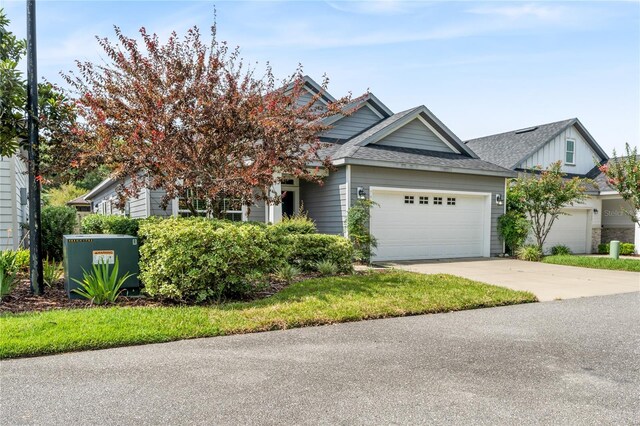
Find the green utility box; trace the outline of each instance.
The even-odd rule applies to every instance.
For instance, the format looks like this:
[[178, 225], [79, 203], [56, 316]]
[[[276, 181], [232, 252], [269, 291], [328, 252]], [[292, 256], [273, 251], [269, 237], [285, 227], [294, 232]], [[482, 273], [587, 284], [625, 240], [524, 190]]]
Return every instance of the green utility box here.
[[124, 295], [138, 295], [140, 288], [138, 276], [139, 270], [138, 264], [139, 260], [138, 241], [136, 237], [125, 235], [91, 234], [79, 234], [77, 235], [63, 235], [63, 259], [65, 279], [65, 289], [69, 298], [78, 299], [83, 297], [72, 291], [81, 286], [72, 279], [83, 280], [83, 270], [91, 273], [93, 264], [106, 263], [113, 265], [117, 256], [119, 263], [119, 277], [129, 273], [133, 274], [125, 282], [122, 287]]

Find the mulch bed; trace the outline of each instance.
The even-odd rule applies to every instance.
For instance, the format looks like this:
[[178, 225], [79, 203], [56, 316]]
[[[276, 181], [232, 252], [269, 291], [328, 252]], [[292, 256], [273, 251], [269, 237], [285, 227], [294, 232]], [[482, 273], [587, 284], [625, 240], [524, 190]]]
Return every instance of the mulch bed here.
[[[77, 309], [94, 308], [97, 306], [84, 299], [69, 299], [64, 289], [63, 281], [58, 282], [55, 286], [45, 287], [45, 296], [35, 296], [31, 292], [28, 278], [24, 277], [10, 294], [0, 301], [0, 314], [7, 313], [15, 313], [41, 311], [60, 309]], [[145, 306], [178, 306], [182, 304], [170, 301], [162, 301], [141, 296], [137, 297], [127, 297], [121, 296], [116, 303], [109, 306], [126, 306], [130, 307]], [[269, 283], [269, 286], [249, 296], [241, 301], [250, 301], [265, 298], [273, 295], [285, 288], [288, 284], [274, 280]], [[305, 274], [297, 277], [295, 282], [316, 277], [319, 274]]]

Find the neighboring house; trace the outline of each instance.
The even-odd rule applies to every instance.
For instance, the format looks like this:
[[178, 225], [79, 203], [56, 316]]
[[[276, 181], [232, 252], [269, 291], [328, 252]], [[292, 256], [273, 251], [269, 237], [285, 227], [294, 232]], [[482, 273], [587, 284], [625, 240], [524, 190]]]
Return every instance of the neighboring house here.
[[608, 156], [577, 118], [557, 122], [534, 126], [466, 141], [466, 145], [479, 155], [482, 159], [521, 173], [538, 166], [545, 168], [554, 162], [562, 161], [562, 170], [569, 176], [578, 176], [595, 180], [598, 188], [589, 188], [590, 198], [584, 203], [568, 207], [564, 211], [569, 215], [562, 215], [554, 224], [544, 245], [547, 250], [555, 244], [565, 244], [575, 253], [585, 253], [596, 252], [598, 244], [616, 239], [625, 242], [635, 242], [639, 246], [640, 231], [623, 211], [624, 202], [619, 194], [607, 184], [606, 177], [598, 170], [598, 165], [610, 161]]
[[27, 193], [28, 181], [26, 171], [26, 165], [19, 155], [15, 155], [11, 157], [0, 157], [0, 250], [14, 250], [23, 246], [23, 238], [25, 235], [22, 225], [28, 221], [28, 198]]
[[76, 225], [74, 228], [74, 232], [79, 233], [81, 232], [81, 227], [82, 219], [87, 215], [91, 214], [91, 202], [85, 199], [85, 195], [83, 195], [67, 202], [66, 205], [76, 210]]
[[[229, 200], [226, 212], [228, 219], [247, 220], [276, 223], [285, 215], [295, 214], [301, 204], [317, 225], [319, 232], [346, 235], [345, 222], [348, 208], [360, 198], [369, 198], [378, 204], [372, 208], [370, 228], [378, 241], [375, 260], [395, 260], [476, 257], [489, 257], [503, 252], [503, 245], [497, 233], [497, 218], [504, 213], [505, 178], [516, 177], [515, 171], [482, 160], [449, 129], [423, 105], [395, 114], [371, 93], [351, 106], [355, 111], [347, 116], [339, 115], [326, 119], [333, 127], [320, 136], [327, 145], [320, 153], [331, 158], [334, 167], [326, 172], [323, 186], [285, 177], [271, 189], [283, 195], [283, 203], [276, 205], [241, 206]], [[165, 210], [159, 206], [164, 192], [144, 189], [120, 211], [114, 207], [118, 182], [106, 179], [84, 197], [92, 202], [92, 211], [107, 214], [124, 214], [134, 217], [187, 215], [179, 200], [174, 200]], [[305, 78], [309, 97], [320, 90], [319, 85], [309, 78]], [[335, 99], [327, 94], [319, 102], [330, 102]]]

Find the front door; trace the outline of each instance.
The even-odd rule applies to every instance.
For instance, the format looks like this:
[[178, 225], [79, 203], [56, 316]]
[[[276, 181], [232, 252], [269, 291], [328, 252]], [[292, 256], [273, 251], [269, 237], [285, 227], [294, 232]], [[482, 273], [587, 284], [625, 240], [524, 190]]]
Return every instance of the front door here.
[[288, 191], [282, 191], [282, 217], [290, 217], [294, 216], [295, 212], [295, 191], [290, 190]]

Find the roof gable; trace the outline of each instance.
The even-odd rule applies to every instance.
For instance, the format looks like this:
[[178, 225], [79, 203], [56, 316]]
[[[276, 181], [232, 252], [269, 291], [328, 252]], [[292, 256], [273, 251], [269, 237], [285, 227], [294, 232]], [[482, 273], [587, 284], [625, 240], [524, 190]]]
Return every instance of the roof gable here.
[[[348, 156], [358, 147], [374, 144], [389, 135], [407, 125], [417, 119], [429, 129], [433, 135], [437, 136], [443, 143], [451, 148], [449, 152], [455, 152], [473, 158], [478, 158], [476, 154], [470, 149], [452, 132], [441, 122], [424, 106], [420, 106], [393, 115], [381, 121], [374, 126], [349, 140], [342, 147], [336, 154], [338, 156]], [[423, 150], [429, 149], [426, 145]]]
[[465, 143], [484, 160], [494, 163], [506, 168], [513, 169], [526, 160], [571, 126], [575, 125], [576, 129], [597, 155], [603, 160], [609, 159], [606, 154], [577, 118], [534, 126], [522, 129], [487, 136], [466, 141]]
[[418, 116], [401, 127], [374, 143], [380, 146], [390, 146], [394, 147], [418, 149], [441, 152], [454, 152], [460, 154], [457, 150], [442, 137], [432, 130], [426, 121]]

